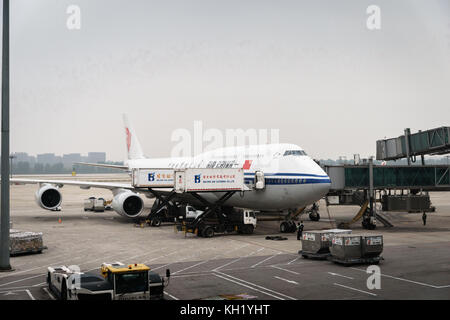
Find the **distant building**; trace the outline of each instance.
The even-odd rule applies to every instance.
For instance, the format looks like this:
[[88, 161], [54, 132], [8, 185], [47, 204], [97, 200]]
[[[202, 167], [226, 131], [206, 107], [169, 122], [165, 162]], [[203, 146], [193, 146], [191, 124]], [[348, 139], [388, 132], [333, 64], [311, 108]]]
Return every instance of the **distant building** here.
[[61, 157], [56, 157], [54, 153], [46, 153], [44, 154], [38, 154], [37, 157], [37, 163], [42, 164], [49, 164], [51, 165], [61, 162]]
[[72, 168], [74, 163], [76, 162], [80, 162], [82, 161], [82, 157], [80, 153], [71, 153], [69, 154], [64, 154], [62, 157], [62, 162], [64, 166], [64, 168]]
[[106, 162], [106, 152], [89, 152], [87, 157], [86, 160], [88, 162], [93, 163]]
[[32, 166], [36, 162], [36, 158], [33, 156], [28, 155], [26, 152], [17, 152], [13, 153], [14, 157], [15, 157], [14, 160], [15, 163], [23, 162], [27, 162], [31, 164]]

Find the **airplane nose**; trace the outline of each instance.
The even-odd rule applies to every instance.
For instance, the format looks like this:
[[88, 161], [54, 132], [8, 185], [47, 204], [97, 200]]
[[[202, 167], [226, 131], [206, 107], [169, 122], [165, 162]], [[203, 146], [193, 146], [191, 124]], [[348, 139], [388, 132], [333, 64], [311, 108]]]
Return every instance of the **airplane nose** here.
[[321, 177], [319, 180], [320, 182], [315, 184], [314, 187], [315, 192], [321, 196], [322, 197], [323, 197], [329, 192], [331, 185], [331, 181], [329, 177], [326, 172], [321, 169], [323, 168], [320, 168], [321, 172], [322, 172]]
[[[331, 183], [323, 182], [319, 183], [314, 184], [314, 190], [319, 196], [320, 194], [320, 198], [324, 197], [329, 191]], [[326, 180], [325, 178], [324, 180]], [[329, 181], [329, 178], [328, 179]]]

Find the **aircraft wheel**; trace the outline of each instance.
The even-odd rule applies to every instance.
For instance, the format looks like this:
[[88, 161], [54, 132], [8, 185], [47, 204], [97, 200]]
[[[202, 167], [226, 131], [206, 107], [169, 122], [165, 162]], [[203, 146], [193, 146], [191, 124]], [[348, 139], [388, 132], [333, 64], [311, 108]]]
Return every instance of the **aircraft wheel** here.
[[285, 221], [281, 223], [280, 226], [280, 232], [283, 233], [287, 233], [289, 229], [289, 223]]
[[209, 238], [213, 237], [214, 235], [214, 229], [211, 227], [206, 227], [203, 231], [202, 233], [204, 237]]
[[244, 226], [242, 231], [243, 231], [244, 234], [252, 234], [254, 230], [254, 226], [252, 225], [247, 225], [245, 226]]
[[315, 214], [311, 213], [309, 215], [310, 220], [313, 221], [319, 221], [320, 219], [320, 214], [318, 213]]
[[152, 221], [152, 226], [158, 227], [161, 226], [161, 219], [159, 218], [154, 218]]
[[61, 300], [67, 300], [67, 287], [66, 282], [67, 281], [63, 280], [61, 288]]

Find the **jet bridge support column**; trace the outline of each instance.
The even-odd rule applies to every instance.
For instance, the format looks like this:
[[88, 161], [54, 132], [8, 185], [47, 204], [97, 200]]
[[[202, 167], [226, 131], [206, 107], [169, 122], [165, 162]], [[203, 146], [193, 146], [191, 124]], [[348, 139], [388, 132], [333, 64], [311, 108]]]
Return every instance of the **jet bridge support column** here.
[[368, 192], [369, 204], [369, 208], [368, 212], [365, 213], [363, 217], [362, 226], [367, 229], [371, 230], [376, 228], [375, 219], [376, 210], [374, 204], [374, 198], [375, 193], [374, 188], [373, 165], [373, 157], [370, 157], [369, 162], [369, 188]]

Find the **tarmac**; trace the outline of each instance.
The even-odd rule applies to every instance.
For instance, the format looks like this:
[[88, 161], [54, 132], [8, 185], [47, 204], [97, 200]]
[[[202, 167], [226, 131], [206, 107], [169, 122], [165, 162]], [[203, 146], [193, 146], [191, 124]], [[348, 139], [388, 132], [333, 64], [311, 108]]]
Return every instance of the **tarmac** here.
[[[0, 299], [45, 300], [54, 299], [45, 282], [47, 266], [76, 265], [83, 271], [98, 270], [102, 262], [146, 263], [155, 271], [164, 276], [166, 268], [171, 270], [170, 284], [165, 290], [165, 299], [206, 299], [224, 295], [246, 294], [248, 298], [273, 300], [336, 299], [450, 299], [450, 196], [446, 193], [430, 193], [431, 200], [437, 211], [428, 215], [427, 226], [422, 225], [421, 213], [384, 213], [394, 227], [386, 228], [381, 225], [372, 231], [362, 230], [360, 222], [351, 225], [354, 233], [382, 234], [384, 238], [383, 260], [378, 266], [380, 270], [380, 288], [373, 288], [367, 264], [347, 267], [330, 262], [305, 259], [298, 254], [302, 244], [296, 238], [296, 234], [279, 234], [279, 221], [261, 221], [252, 235], [225, 234], [206, 239], [175, 231], [173, 224], [164, 224], [160, 227], [136, 227], [134, 223], [112, 211], [98, 212], [83, 212], [83, 200], [91, 196], [111, 199], [112, 195], [108, 190], [94, 189], [86, 190], [66, 185], [61, 190], [63, 197], [62, 211], [56, 212], [43, 210], [36, 205], [34, 198], [37, 185], [11, 185], [11, 219], [14, 229], [25, 231], [43, 232], [45, 249], [42, 254], [25, 255], [10, 258], [14, 272], [0, 273]], [[306, 230], [334, 228], [339, 221], [349, 221], [356, 213], [359, 208], [352, 206], [329, 207], [329, 216], [322, 200], [320, 204], [321, 221], [312, 223], [306, 216], [302, 217]], [[127, 175], [78, 175], [77, 179], [97, 181], [122, 181], [127, 179]], [[289, 239], [282, 241], [265, 240], [266, 235], [280, 235]], [[146, 208], [150, 207], [153, 200], [145, 199]], [[67, 175], [49, 178], [74, 179]]]

